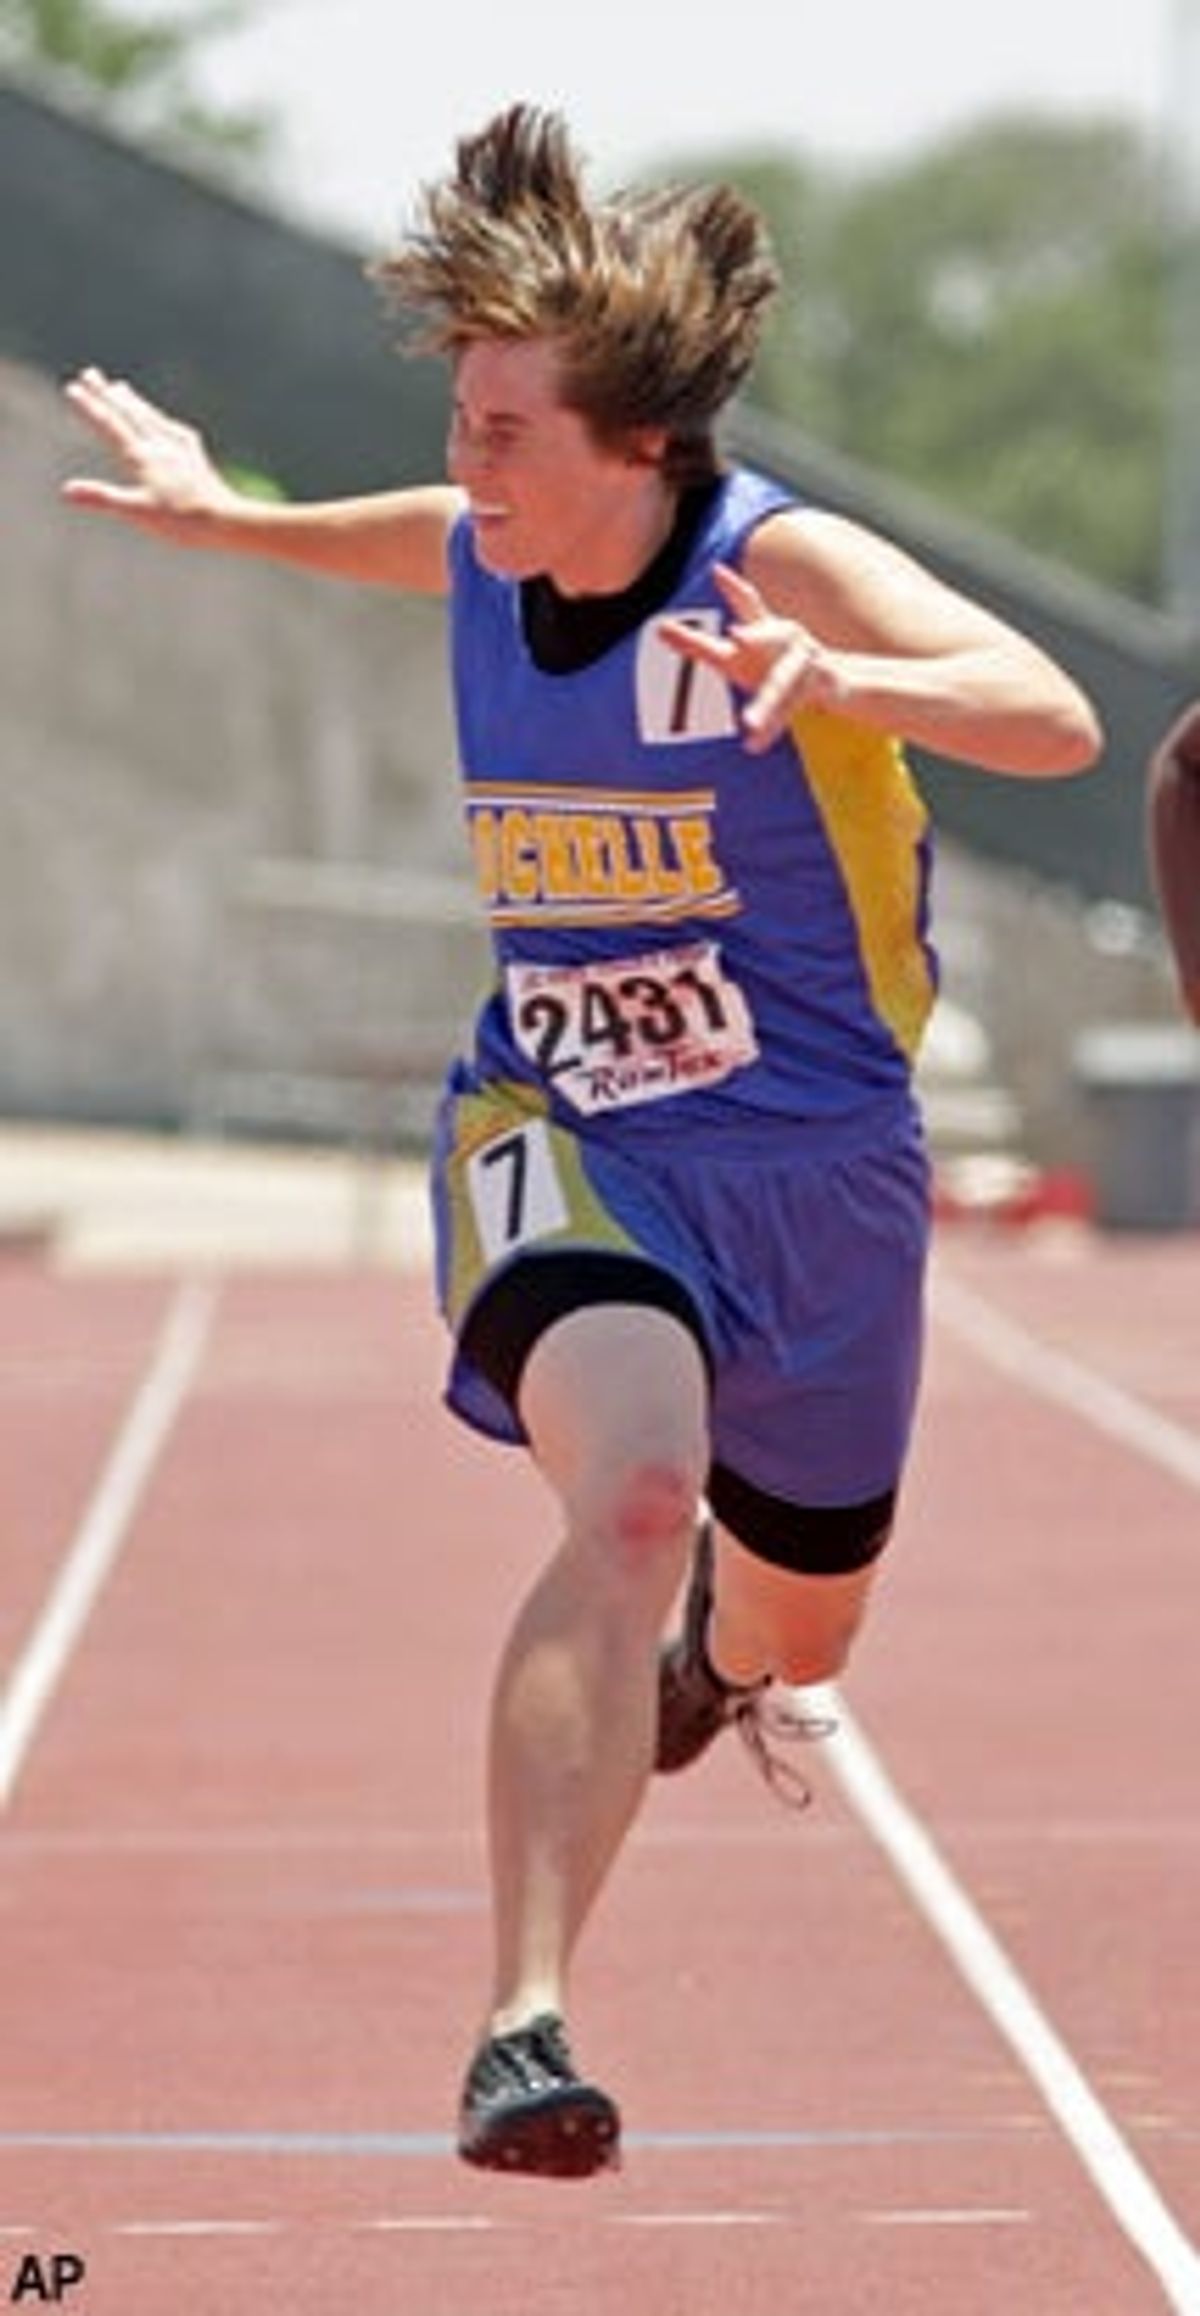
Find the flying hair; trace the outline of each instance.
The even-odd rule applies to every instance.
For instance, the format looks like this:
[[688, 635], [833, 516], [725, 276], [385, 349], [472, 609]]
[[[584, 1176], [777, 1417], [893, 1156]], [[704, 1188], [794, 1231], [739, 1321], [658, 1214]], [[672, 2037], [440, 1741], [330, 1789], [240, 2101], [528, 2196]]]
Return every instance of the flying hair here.
[[730, 186], [656, 188], [589, 200], [582, 165], [560, 116], [519, 103], [458, 143], [454, 172], [424, 189], [411, 229], [398, 248], [373, 270], [385, 296], [404, 318], [406, 341], [413, 350], [457, 356], [475, 340], [551, 339], [560, 351], [562, 401], [581, 415], [599, 442], [615, 446], [650, 428], [666, 435], [665, 472], [678, 482], [714, 471], [713, 426], [753, 364], [767, 307], [779, 285], [762, 217]]

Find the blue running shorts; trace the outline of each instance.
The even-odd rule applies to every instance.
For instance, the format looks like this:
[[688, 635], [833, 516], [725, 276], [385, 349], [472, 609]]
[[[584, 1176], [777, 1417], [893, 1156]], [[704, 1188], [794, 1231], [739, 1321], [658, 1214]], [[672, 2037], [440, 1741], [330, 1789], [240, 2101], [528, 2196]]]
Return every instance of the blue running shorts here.
[[598, 1301], [649, 1301], [676, 1312], [695, 1334], [710, 1369], [712, 1460], [756, 1492], [799, 1507], [856, 1506], [896, 1489], [908, 1449], [921, 1365], [924, 1275], [929, 1233], [928, 1166], [918, 1112], [892, 1098], [851, 1122], [767, 1124], [748, 1149], [745, 1131], [692, 1148], [683, 1134], [644, 1137], [635, 1148], [556, 1124], [538, 1090], [518, 1083], [478, 1081], [463, 1066], [452, 1075], [440, 1111], [432, 1179], [439, 1301], [456, 1342], [445, 1396], [451, 1409], [474, 1427], [503, 1442], [525, 1441], [515, 1401], [522, 1362], [543, 1327], [567, 1310]]

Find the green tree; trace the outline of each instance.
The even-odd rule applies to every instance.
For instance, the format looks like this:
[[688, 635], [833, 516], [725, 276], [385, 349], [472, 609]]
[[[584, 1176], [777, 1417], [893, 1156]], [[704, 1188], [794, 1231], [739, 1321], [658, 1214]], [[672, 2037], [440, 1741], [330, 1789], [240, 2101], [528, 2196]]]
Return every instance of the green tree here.
[[756, 375], [755, 400], [829, 444], [914, 484], [949, 506], [1110, 585], [1149, 601], [1159, 593], [1166, 422], [1166, 296], [1161, 164], [1149, 141], [1128, 124], [1016, 117], [994, 120], [870, 173], [841, 174], [789, 157], [733, 156], [715, 164], [764, 206], [788, 287]]
[[106, 0], [0, 0], [0, 69], [27, 68], [86, 92], [119, 127], [170, 146], [202, 147], [241, 164], [265, 158], [275, 132], [269, 115], [257, 111], [223, 110], [208, 103], [197, 93], [191, 68], [200, 46], [239, 27], [253, 12], [257, 0], [198, 0], [194, 7], [168, 18], [131, 12]]

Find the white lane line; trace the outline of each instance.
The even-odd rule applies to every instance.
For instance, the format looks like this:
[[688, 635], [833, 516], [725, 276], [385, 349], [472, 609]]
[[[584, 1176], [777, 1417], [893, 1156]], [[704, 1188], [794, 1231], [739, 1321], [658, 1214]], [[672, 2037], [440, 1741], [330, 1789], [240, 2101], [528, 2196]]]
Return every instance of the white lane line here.
[[[1169, 2306], [1179, 2316], [1200, 2316], [1200, 2257], [1004, 1951], [941, 1856], [927, 1832], [903, 1800], [841, 1696], [831, 1689], [818, 1698], [836, 1717], [837, 1728], [823, 1745], [827, 1758], [847, 1798], [988, 2017], [1016, 2055], [1119, 2226], [1161, 2283]], [[800, 1693], [806, 1705], [814, 1700], [811, 1690]]]
[[947, 2208], [876, 2210], [864, 2212], [859, 2216], [864, 2224], [883, 2227], [993, 2227], [1031, 2224], [1033, 2214], [1029, 2210], [1020, 2208], [948, 2207]]
[[930, 1300], [935, 1318], [1002, 1372], [1142, 1455], [1192, 1488], [1200, 1490], [1200, 1435], [1179, 1425], [1066, 1354], [1046, 1346], [1023, 1327], [995, 1310], [981, 1297], [934, 1267]]
[[715, 2211], [687, 2211], [617, 2215], [614, 2224], [626, 2227], [674, 2229], [744, 2229], [767, 2228], [788, 2223], [785, 2215], [772, 2212], [719, 2210]]
[[144, 1490], [194, 1376], [209, 1333], [219, 1290], [213, 1282], [190, 1280], [176, 1290], [148, 1370], [115, 1441], [87, 1509], [0, 1702], [0, 1811], [9, 1803], [41, 1721], [68, 1664], [97, 1597], [120, 1552]]
[[391, 2234], [420, 2233], [446, 2234], [491, 2232], [497, 2224], [489, 2217], [470, 2215], [413, 2215], [401, 2217], [382, 2218], [354, 2223], [354, 2232]]
[[288, 2223], [281, 2220], [239, 2220], [218, 2218], [210, 2220], [131, 2221], [117, 2224], [111, 2232], [120, 2237], [143, 2239], [251, 2238], [281, 2235], [287, 2231]]

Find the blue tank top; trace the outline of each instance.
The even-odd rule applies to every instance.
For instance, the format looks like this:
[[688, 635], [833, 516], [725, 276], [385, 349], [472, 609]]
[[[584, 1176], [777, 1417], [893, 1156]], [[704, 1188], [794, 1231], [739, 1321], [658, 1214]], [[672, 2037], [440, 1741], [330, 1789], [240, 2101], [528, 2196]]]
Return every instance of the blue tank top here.
[[738, 732], [737, 702], [720, 676], [673, 653], [656, 631], [665, 611], [719, 628], [726, 614], [711, 572], [715, 560], [740, 565], [747, 537], [766, 515], [795, 502], [774, 483], [734, 469], [710, 500], [668, 605], [589, 665], [567, 674], [539, 670], [523, 637], [519, 586], [479, 567], [467, 519], [451, 538], [453, 682], [469, 838], [500, 975], [476, 1022], [475, 1068], [482, 1076], [520, 1082], [564, 1124], [621, 1141], [682, 1133], [753, 1146], [774, 1122], [862, 1123], [911, 1100], [911, 1066], [937, 983], [927, 924], [929, 823], [899, 746], [877, 730], [807, 709], [764, 755], [749, 755]]

